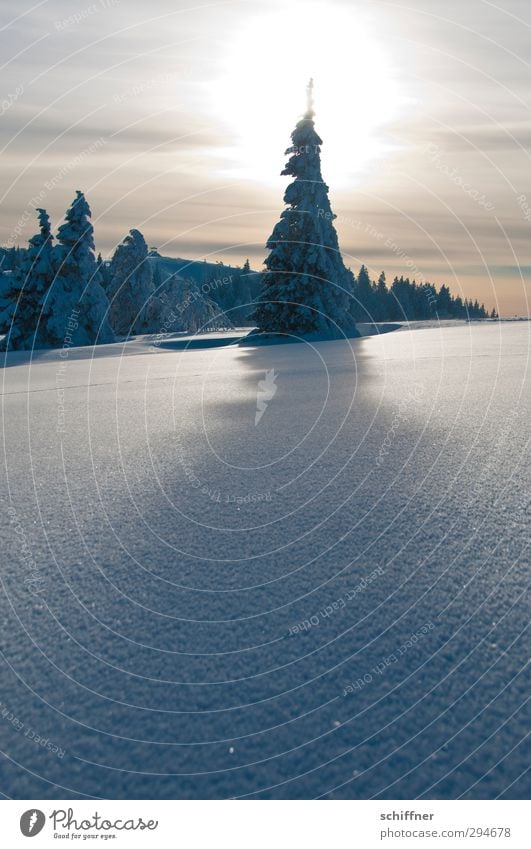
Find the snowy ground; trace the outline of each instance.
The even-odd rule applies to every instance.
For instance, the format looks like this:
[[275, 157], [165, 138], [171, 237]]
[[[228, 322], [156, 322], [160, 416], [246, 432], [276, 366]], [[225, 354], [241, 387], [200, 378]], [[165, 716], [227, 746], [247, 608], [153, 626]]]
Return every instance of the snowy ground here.
[[189, 350], [151, 349], [147, 339], [82, 351], [11, 355], [3, 376], [3, 421], [6, 503], [1, 513], [3, 548], [1, 732], [1, 791], [13, 798], [123, 797], [385, 798], [520, 798], [529, 792], [525, 776], [525, 572], [529, 325], [500, 323], [399, 331], [345, 342], [242, 348], [236, 346]]

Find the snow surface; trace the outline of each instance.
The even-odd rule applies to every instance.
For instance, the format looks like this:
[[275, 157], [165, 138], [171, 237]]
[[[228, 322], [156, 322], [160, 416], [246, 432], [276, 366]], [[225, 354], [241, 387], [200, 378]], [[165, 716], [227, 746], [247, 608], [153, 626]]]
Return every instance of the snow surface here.
[[494, 323], [394, 332], [342, 342], [246, 348], [235, 346], [171, 351], [142, 339], [90, 349], [11, 354], [3, 374], [4, 479], [2, 596], [1, 791], [14, 798], [313, 798], [522, 798], [529, 792], [525, 777], [525, 575], [529, 324]]

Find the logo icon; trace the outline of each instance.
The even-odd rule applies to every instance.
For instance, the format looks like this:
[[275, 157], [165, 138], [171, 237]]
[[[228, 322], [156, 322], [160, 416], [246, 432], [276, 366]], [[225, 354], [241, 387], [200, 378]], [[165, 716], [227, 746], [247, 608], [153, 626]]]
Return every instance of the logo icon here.
[[272, 400], [277, 391], [276, 381], [277, 375], [273, 369], [265, 371], [265, 379], [258, 382], [257, 401], [257, 410], [255, 416], [255, 426], [257, 426], [265, 412], [267, 408], [268, 402]]
[[37, 809], [31, 809], [22, 814], [20, 821], [20, 829], [23, 835], [27, 837], [33, 837], [40, 833], [45, 824], [46, 817], [44, 813]]

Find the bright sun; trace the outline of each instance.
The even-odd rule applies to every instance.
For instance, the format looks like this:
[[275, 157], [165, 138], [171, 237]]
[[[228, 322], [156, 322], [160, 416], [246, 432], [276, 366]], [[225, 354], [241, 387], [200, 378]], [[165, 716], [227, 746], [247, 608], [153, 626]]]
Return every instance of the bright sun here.
[[305, 89], [310, 76], [315, 80], [316, 129], [323, 138], [323, 173], [326, 181], [339, 187], [385, 149], [376, 132], [397, 112], [401, 99], [386, 58], [353, 12], [332, 5], [305, 3], [287, 6], [284, 10], [255, 18], [236, 34], [225, 47], [225, 71], [214, 87], [215, 107], [239, 135], [238, 148], [232, 152], [237, 163], [232, 171], [249, 178], [270, 181], [279, 173], [284, 163], [283, 151], [288, 146], [290, 134], [305, 107]]

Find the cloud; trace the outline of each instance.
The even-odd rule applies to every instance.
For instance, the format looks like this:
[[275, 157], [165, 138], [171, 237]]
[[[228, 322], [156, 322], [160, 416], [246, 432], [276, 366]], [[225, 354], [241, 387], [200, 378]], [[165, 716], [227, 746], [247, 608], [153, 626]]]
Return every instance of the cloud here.
[[[280, 1], [195, 6], [164, 1], [119, 0], [109, 3], [59, 0], [36, 7], [31, 0], [5, 0], [2, 9], [6, 29], [0, 35], [5, 65], [2, 78], [3, 98], [22, 86], [22, 94], [2, 112], [0, 147], [7, 146], [2, 158], [0, 235], [6, 238], [36, 192], [64, 170], [43, 201], [58, 223], [78, 187], [87, 191], [93, 210], [98, 246], [107, 254], [132, 226], [142, 228], [150, 244], [168, 243], [168, 252], [184, 256], [211, 256], [243, 261], [248, 254], [258, 266], [265, 253], [264, 244], [281, 210], [286, 181], [274, 173], [269, 184], [237, 177], [232, 154], [240, 130], [248, 118], [244, 101], [239, 114], [225, 116], [213, 110], [212, 91], [230, 56], [233, 35], [264, 11], [283, 11]], [[479, 0], [412, 0], [360, 5], [404, 98], [395, 120], [382, 128], [378, 141], [387, 151], [360, 173], [355, 166], [349, 186], [332, 185], [331, 200], [338, 217], [339, 240], [350, 265], [362, 260], [393, 273], [406, 273], [408, 257], [426, 276], [455, 276], [472, 296], [492, 297], [485, 265], [494, 276], [506, 311], [524, 312], [525, 303], [517, 271], [517, 260], [528, 257], [530, 230], [516, 199], [522, 193], [531, 198], [531, 123], [525, 110], [531, 95], [527, 55], [531, 12], [527, 0], [512, 0], [507, 9]], [[421, 150], [428, 142], [440, 148], [444, 169], [437, 169]], [[283, 94], [272, 90], [263, 110], [264, 128], [275, 116], [275, 100]], [[348, 139], [328, 139], [322, 165], [331, 167], [327, 151], [350, 143]], [[105, 141], [92, 155], [79, 156], [100, 137]], [[493, 206], [490, 212], [477, 204], [478, 192]], [[22, 236], [32, 235], [34, 223], [31, 218]], [[454, 171], [470, 192], [447, 174]], [[354, 0], [334, 0], [351, 9]], [[283, 149], [278, 149], [278, 170], [283, 160]], [[327, 143], [327, 126], [318, 129]], [[349, 103], [337, 103], [337, 109], [349, 109]], [[364, 80], [351, 80], [352, 89]]]
[[519, 122], [508, 122], [502, 126], [494, 126], [490, 124], [482, 124], [457, 126], [450, 128], [432, 128], [427, 131], [420, 126], [416, 127], [415, 136], [424, 142], [439, 145], [444, 153], [461, 153], [503, 151], [513, 151], [518, 148], [522, 148], [527, 151], [531, 148], [531, 121], [521, 121]]

